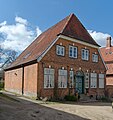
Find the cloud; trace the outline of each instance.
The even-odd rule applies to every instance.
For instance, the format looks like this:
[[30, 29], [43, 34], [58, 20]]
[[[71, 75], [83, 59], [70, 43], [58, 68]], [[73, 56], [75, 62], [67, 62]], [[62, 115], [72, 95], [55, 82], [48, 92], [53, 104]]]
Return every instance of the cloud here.
[[[110, 36], [108, 33], [97, 32], [92, 30], [88, 30], [88, 31], [95, 41], [102, 47], [106, 46], [106, 38]], [[112, 42], [112, 44], [113, 44], [113, 43]]]
[[37, 36], [41, 34], [42, 32], [39, 28], [38, 26], [36, 29], [36, 32]]
[[28, 21], [27, 20], [17, 16], [16, 15], [15, 20], [18, 24], [19, 23], [26, 25], [28, 24]]
[[0, 26], [3, 26], [7, 24], [7, 22], [5, 21], [1, 23], [0, 22]]
[[27, 20], [17, 16], [15, 18], [15, 24], [10, 24], [12, 25], [7, 24], [7, 22], [5, 21], [1, 23], [0, 24], [1, 25], [0, 28], [0, 33], [3, 37], [4, 38], [1, 42], [0, 40], [1, 48], [3, 49], [7, 49], [14, 50], [18, 52], [22, 52], [34, 39], [34, 38], [40, 34], [41, 34], [41, 31], [39, 27], [37, 27], [30, 29], [30, 25], [29, 27], [28, 24], [29, 22]]

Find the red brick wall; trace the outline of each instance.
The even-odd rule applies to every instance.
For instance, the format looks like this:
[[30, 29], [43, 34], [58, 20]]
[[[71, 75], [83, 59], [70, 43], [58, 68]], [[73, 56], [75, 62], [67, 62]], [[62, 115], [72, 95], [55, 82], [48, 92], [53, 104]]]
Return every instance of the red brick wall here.
[[113, 97], [113, 75], [109, 76], [107, 76], [106, 79], [106, 91], [109, 97]]
[[37, 64], [38, 63], [27, 66], [24, 67], [24, 95], [34, 97], [38, 96], [37, 95], [37, 75], [38, 71], [37, 68]]
[[17, 93], [22, 94], [22, 68], [17, 69], [8, 71], [5, 72], [5, 90]]
[[[99, 62], [97, 63], [93, 63], [92, 60], [92, 53], [95, 53], [99, 54], [97, 49], [84, 45], [82, 45], [78, 43], [74, 43], [78, 48], [78, 58], [76, 59], [69, 58], [69, 45], [73, 45], [73, 42], [65, 40], [59, 39], [55, 44], [48, 52], [39, 63], [34, 64], [30, 65], [24, 67], [24, 95], [30, 96], [34, 96], [36, 97], [38, 93], [38, 96], [46, 97], [44, 96], [52, 97], [55, 95], [58, 97], [63, 97], [69, 93], [69, 89], [67, 88], [62, 89], [62, 88], [57, 89], [58, 81], [58, 70], [62, 68], [63, 67], [69, 72], [69, 71], [72, 67], [73, 68], [75, 75], [77, 70], [78, 71], [80, 67], [82, 71], [85, 72], [88, 70], [89, 74], [90, 73], [94, 71], [97, 73], [105, 73], [105, 68], [99, 55]], [[18, 93], [22, 93], [22, 68], [18, 68], [18, 69], [7, 71], [5, 73], [5, 89], [10, 91], [14, 91]], [[51, 67], [55, 69], [55, 88], [51, 89], [53, 88], [44, 89], [44, 68], [47, 67], [48, 69], [49, 65], [51, 65]], [[85, 61], [81, 60], [81, 49], [86, 47], [90, 52], [90, 56], [89, 61]], [[61, 42], [64, 47], [65, 47], [65, 53], [66, 53], [64, 57], [56, 55], [56, 47], [57, 43], [59, 45]], [[89, 93], [94, 94], [98, 91], [99, 94], [103, 94], [104, 90], [105, 89], [99, 89], [97, 83], [97, 88], [95, 89], [89, 89]], [[74, 89], [71, 89], [71, 94], [74, 94]], [[15, 71], [18, 74], [16, 75], [15, 76]]]
[[[97, 63], [93, 63], [92, 60], [92, 53], [93, 53], [97, 52], [95, 53], [99, 54], [97, 49], [95, 48], [90, 47], [85, 45], [82, 45], [78, 43], [74, 43], [74, 46], [77, 46], [78, 48], [78, 58], [76, 59], [69, 58], [69, 45], [73, 45], [73, 43], [73, 42], [65, 40], [59, 39], [55, 44], [48, 52], [43, 58], [40, 63], [39, 66], [40, 66], [39, 77], [40, 81], [40, 85], [39, 92], [41, 96], [54, 96], [55, 89], [44, 89], [43, 85], [45, 84], [43, 83], [44, 79], [43, 76], [44, 78], [43, 71], [44, 67], [49, 67], [50, 64], [55, 70], [55, 79], [56, 85], [58, 82], [58, 68], [59, 70], [62, 66], [63, 67], [69, 71], [72, 67], [74, 71], [74, 72], [78, 71], [81, 66], [82, 71], [85, 72], [88, 70], [88, 72], [92, 72], [95, 71], [97, 73], [105, 73], [105, 67], [100, 56], [99, 57], [99, 62]], [[90, 52], [90, 56], [89, 61], [83, 61], [81, 58], [81, 49], [86, 47], [87, 50], [88, 48]], [[65, 48], [65, 55], [64, 57], [56, 55], [56, 47], [57, 43], [59, 45], [61, 42], [62, 44]], [[59, 96], [65, 96], [69, 92], [68, 88], [64, 89], [61, 89], [61, 88], [57, 90], [58, 97]], [[104, 89], [100, 89], [98, 88], [96, 89], [89, 89], [89, 93], [94, 94], [98, 91], [99, 94], [104, 94]], [[74, 93], [74, 89], [73, 88], [72, 93]], [[98, 87], [98, 82], [97, 85]]]
[[108, 77], [110, 76], [106, 77], [106, 85], [113, 85], [113, 76]]

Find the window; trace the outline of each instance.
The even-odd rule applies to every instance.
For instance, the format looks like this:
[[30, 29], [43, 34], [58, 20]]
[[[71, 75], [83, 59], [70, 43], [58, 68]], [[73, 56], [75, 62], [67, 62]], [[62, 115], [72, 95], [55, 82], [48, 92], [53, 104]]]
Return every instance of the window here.
[[70, 82], [69, 87], [72, 88], [73, 88], [74, 84], [74, 71], [71, 70], [70, 73]]
[[104, 74], [99, 74], [99, 88], [104, 88]]
[[56, 48], [56, 54], [62, 56], [64, 56], [65, 52], [65, 48], [62, 46], [57, 45]]
[[89, 88], [89, 73], [85, 73], [85, 88]]
[[54, 69], [48, 68], [44, 68], [44, 88], [54, 88]]
[[98, 55], [96, 54], [92, 54], [92, 61], [94, 62], [98, 62]]
[[93, 88], [97, 88], [97, 73], [91, 73], [91, 80], [90, 87]]
[[59, 76], [58, 77], [58, 88], [67, 88], [67, 70], [61, 70], [61, 68], [58, 72]]
[[77, 58], [77, 47], [71, 46], [69, 46], [69, 57], [73, 58]]
[[82, 50], [82, 60], [89, 60], [89, 50], [83, 49]]

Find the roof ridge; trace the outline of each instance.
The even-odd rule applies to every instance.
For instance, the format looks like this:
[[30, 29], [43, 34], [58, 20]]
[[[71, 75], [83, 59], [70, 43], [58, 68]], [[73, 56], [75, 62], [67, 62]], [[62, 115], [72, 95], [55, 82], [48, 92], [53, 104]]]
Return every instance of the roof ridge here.
[[72, 13], [68, 16], [66, 17], [69, 17], [63, 28], [59, 34], [63, 33], [64, 30], [69, 23], [70, 20], [74, 14], [75, 13]]

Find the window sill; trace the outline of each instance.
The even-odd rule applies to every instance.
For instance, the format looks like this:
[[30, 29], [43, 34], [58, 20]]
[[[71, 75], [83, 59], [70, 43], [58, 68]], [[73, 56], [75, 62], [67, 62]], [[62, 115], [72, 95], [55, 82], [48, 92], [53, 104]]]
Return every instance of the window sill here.
[[67, 89], [67, 86], [66, 88], [62, 87], [63, 88], [59, 87], [57, 88], [60, 89]]
[[91, 61], [93, 62], [91, 63], [99, 63], [97, 62]]
[[65, 55], [61, 55], [57, 54], [57, 56], [64, 57], [65, 57]]
[[46, 89], [54, 89], [54, 87], [49, 87], [47, 88], [43, 88]]
[[77, 59], [77, 57], [70, 57], [69, 55], [69, 58], [73, 59]]
[[84, 61], [88, 62], [90, 60], [88, 59], [89, 60], [82, 59]]

